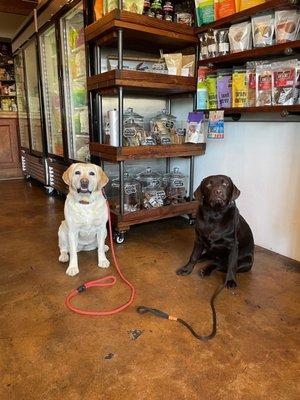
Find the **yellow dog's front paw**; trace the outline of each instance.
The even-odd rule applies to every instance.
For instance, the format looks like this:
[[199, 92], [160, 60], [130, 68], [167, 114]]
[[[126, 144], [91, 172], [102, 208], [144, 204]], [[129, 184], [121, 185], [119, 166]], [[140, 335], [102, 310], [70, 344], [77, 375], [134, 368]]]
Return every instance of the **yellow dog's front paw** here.
[[110, 266], [110, 262], [105, 258], [101, 258], [100, 260], [99, 258], [98, 265], [101, 268], [108, 268]]
[[78, 267], [71, 266], [70, 265], [66, 271], [66, 274], [70, 276], [74, 276], [79, 273], [79, 271]]

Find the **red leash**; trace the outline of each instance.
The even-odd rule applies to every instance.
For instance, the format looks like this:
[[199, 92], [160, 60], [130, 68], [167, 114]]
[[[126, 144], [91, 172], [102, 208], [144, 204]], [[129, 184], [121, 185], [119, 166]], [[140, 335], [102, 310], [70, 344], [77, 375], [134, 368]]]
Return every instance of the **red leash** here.
[[115, 266], [121, 279], [129, 286], [131, 290], [131, 294], [129, 300], [124, 304], [112, 310], [108, 311], [86, 311], [78, 308], [72, 305], [71, 301], [77, 294], [81, 293], [91, 287], [97, 286], [98, 287], [109, 287], [114, 286], [117, 280], [116, 277], [111, 275], [109, 276], [85, 283], [78, 288], [73, 290], [67, 297], [65, 301], [65, 305], [72, 311], [79, 314], [83, 315], [96, 316], [107, 316], [116, 314], [124, 310], [132, 304], [134, 300], [135, 294], [135, 289], [133, 285], [127, 280], [121, 271], [115, 253], [113, 241], [112, 228], [110, 210], [108, 202], [106, 201], [108, 212], [109, 230], [109, 234], [112, 256]]

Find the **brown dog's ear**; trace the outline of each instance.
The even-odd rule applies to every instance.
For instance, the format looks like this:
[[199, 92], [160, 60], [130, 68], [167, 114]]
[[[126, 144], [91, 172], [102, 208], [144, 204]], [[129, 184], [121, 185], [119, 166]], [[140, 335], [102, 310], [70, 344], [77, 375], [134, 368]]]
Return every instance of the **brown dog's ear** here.
[[203, 181], [202, 181], [194, 193], [194, 195], [195, 199], [201, 202], [203, 199]]
[[109, 179], [105, 172], [104, 172], [100, 166], [97, 166], [97, 172], [98, 176], [97, 185], [98, 190], [102, 189], [107, 183], [108, 183]]
[[231, 200], [234, 201], [238, 198], [240, 194], [240, 190], [233, 184], [233, 186]]
[[70, 186], [70, 184], [72, 177], [73, 170], [76, 164], [72, 164], [72, 166], [71, 164], [65, 172], [64, 172], [62, 176], [62, 180], [66, 183], [66, 185]]

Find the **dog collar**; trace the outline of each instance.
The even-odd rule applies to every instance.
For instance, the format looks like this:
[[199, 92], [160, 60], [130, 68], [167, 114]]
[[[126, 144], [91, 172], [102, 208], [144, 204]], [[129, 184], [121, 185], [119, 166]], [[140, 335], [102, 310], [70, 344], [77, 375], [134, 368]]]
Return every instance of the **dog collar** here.
[[82, 200], [78, 202], [81, 204], [87, 205], [91, 203], [85, 200]]

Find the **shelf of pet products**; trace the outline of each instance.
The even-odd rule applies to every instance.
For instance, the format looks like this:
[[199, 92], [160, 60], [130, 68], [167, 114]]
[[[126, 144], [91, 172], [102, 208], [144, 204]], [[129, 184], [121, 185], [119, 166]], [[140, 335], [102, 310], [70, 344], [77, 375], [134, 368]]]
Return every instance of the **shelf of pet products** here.
[[253, 60], [266, 59], [266, 57], [283, 56], [292, 56], [296, 51], [300, 49], [300, 40], [295, 40], [297, 41], [293, 41], [277, 44], [272, 46], [264, 47], [260, 47], [221, 56], [213, 57], [205, 59], [199, 60], [198, 65], [201, 66], [207, 66], [211, 67], [224, 65], [240, 65], [248, 61]]
[[119, 87], [123, 87], [126, 91], [135, 92], [151, 93], [164, 96], [169, 94], [192, 93], [196, 91], [196, 78], [192, 77], [185, 77], [177, 75], [171, 75], [118, 69], [91, 76], [87, 78], [87, 87], [89, 91], [98, 91], [106, 94], [111, 93], [111, 94], [116, 93], [116, 89]]
[[297, 104], [293, 105], [276, 105], [272, 106], [242, 107], [229, 108], [209, 109], [200, 109], [196, 111], [206, 112], [204, 113], [211, 111], [224, 111], [224, 115], [227, 116], [232, 116], [237, 115], [243, 113], [269, 113], [273, 112], [277, 113], [281, 113], [282, 116], [285, 116], [296, 113], [300, 113], [300, 104]]
[[[195, 29], [198, 34], [203, 33], [211, 29], [216, 29], [228, 27], [233, 24], [243, 22], [248, 20], [255, 14], [271, 11], [296, 8], [299, 3], [299, 0], [270, 0], [249, 8], [233, 13], [224, 17], [225, 18], [220, 18], [215, 21], [201, 26]], [[227, 13], [230, 8], [227, 8]]]
[[197, 45], [197, 39], [194, 28], [188, 25], [180, 23], [176, 23], [131, 12], [123, 10], [115, 9], [85, 28], [85, 38], [86, 42], [94, 41], [101, 45], [105, 44], [107, 46], [116, 44], [119, 29], [123, 30], [123, 38], [127, 48], [152, 52], [153, 48], [163, 47], [169, 51]]

